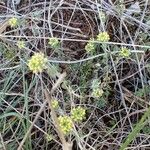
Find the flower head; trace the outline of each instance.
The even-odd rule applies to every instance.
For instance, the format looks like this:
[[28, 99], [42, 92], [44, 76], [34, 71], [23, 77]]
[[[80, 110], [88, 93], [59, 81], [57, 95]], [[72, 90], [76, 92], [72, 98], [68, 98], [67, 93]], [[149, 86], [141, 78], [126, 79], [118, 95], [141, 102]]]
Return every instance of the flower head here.
[[59, 116], [58, 119], [59, 125], [61, 129], [61, 130], [65, 135], [69, 133], [70, 133], [73, 128], [73, 123], [71, 118], [67, 116]]
[[25, 48], [25, 41], [21, 40], [22, 41], [18, 41], [17, 44], [18, 48], [20, 49]]
[[92, 96], [98, 98], [102, 96], [104, 92], [102, 89], [98, 88], [94, 89], [93, 88], [92, 95]]
[[80, 107], [74, 108], [71, 110], [71, 117], [74, 121], [78, 122], [82, 121], [85, 117], [86, 113], [86, 110], [83, 108], [79, 106]]
[[120, 56], [125, 57], [129, 57], [131, 54], [130, 50], [124, 47], [122, 47], [120, 52]]
[[46, 140], [49, 142], [53, 140], [53, 139], [52, 135], [48, 135], [50, 134], [46, 135]]
[[52, 99], [52, 107], [55, 109], [57, 109], [59, 106], [58, 100], [54, 99], [53, 101]]
[[51, 47], [55, 49], [59, 48], [60, 44], [58, 38], [54, 37], [50, 38], [49, 37], [49, 42], [48, 43]]
[[14, 17], [13, 17], [8, 20], [10, 21], [8, 21], [10, 26], [12, 27], [16, 27], [18, 24], [18, 19]]
[[102, 32], [98, 34], [97, 37], [97, 41], [102, 42], [108, 42], [110, 39], [110, 37], [108, 33], [106, 32]]
[[87, 44], [86, 43], [85, 49], [87, 53], [92, 52], [95, 50], [95, 45], [93, 41], [94, 41], [94, 39], [90, 39]]
[[44, 54], [40, 52], [41, 53], [35, 53], [28, 62], [28, 66], [31, 71], [33, 71], [33, 73], [35, 73], [42, 72], [44, 68], [45, 69], [46, 69], [46, 65], [48, 61], [48, 59], [44, 57]]

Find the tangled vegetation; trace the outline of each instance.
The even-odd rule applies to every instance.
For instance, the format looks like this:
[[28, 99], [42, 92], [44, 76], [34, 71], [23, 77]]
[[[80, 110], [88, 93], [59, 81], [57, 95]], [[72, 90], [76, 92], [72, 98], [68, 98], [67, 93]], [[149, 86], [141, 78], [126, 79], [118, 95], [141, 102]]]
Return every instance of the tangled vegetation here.
[[150, 108], [150, 44], [149, 40], [150, 22], [150, 0], [42, 0], [1, 0], [0, 3], [0, 150], [87, 150], [146, 150], [150, 149], [150, 124], [149, 120]]

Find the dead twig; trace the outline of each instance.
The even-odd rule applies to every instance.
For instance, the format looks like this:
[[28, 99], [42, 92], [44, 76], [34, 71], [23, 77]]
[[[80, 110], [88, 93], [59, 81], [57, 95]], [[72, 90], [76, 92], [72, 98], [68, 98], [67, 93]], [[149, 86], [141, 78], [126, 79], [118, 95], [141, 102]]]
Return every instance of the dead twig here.
[[3, 149], [3, 150], [7, 150], [6, 149], [3, 138], [1, 132], [0, 134], [0, 139]]
[[46, 99], [48, 103], [51, 110], [51, 116], [53, 120], [53, 122], [57, 132], [62, 144], [63, 150], [71, 150], [72, 148], [72, 144], [66, 141], [64, 134], [62, 132], [58, 122], [57, 116], [54, 109], [53, 110], [51, 99], [52, 101], [52, 96], [50, 92], [50, 95], [46, 89], [45, 92]]
[[124, 87], [122, 87], [122, 88], [124, 92], [124, 96], [125, 100], [126, 100], [131, 103], [133, 102], [133, 101], [141, 107], [143, 108], [147, 108], [150, 104], [146, 101], [141, 98], [136, 96], [126, 88]]
[[0, 24], [0, 34], [4, 32], [8, 26], [9, 25], [8, 20]]

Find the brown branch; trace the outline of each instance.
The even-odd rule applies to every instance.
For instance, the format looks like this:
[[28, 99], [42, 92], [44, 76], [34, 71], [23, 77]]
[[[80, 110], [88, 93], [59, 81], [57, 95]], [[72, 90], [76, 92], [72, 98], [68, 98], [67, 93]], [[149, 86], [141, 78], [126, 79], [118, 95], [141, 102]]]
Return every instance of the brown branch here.
[[4, 32], [8, 26], [9, 25], [8, 20], [0, 24], [0, 34]]
[[[72, 148], [72, 144], [66, 141], [65, 137], [62, 131], [61, 130], [60, 126], [59, 125], [58, 119], [54, 109], [52, 106], [52, 100], [51, 102], [52, 98], [52, 92], [50, 93], [49, 94], [47, 90], [45, 90], [45, 96], [50, 108], [51, 112], [51, 116], [55, 127], [58, 135], [61, 141], [63, 150], [71, 150]], [[65, 73], [63, 77], [58, 80], [58, 85], [60, 80], [61, 83], [63, 79], [66, 75]], [[55, 89], [55, 85], [52, 90], [54, 91]], [[57, 85], [56, 86], [57, 88]]]
[[52, 106], [52, 101], [51, 103], [52, 97], [52, 95], [47, 92], [49, 91], [45, 90], [45, 93], [46, 99], [48, 103], [51, 110], [51, 116], [55, 127], [58, 135], [60, 139], [62, 144], [63, 150], [71, 150], [72, 148], [72, 144], [67, 142], [63, 133], [61, 130], [60, 126], [59, 125], [57, 116], [53, 107]]

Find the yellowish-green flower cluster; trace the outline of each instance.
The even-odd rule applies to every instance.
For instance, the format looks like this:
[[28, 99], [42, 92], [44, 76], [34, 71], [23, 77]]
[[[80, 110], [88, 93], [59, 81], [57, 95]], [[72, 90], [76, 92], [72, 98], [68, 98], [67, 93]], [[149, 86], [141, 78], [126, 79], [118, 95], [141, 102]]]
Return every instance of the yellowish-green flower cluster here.
[[47, 65], [46, 67], [48, 60], [48, 59], [44, 57], [44, 54], [40, 52], [41, 53], [35, 53], [28, 62], [28, 66], [30, 70], [34, 73], [38, 73], [44, 71], [42, 70], [46, 69]]
[[54, 99], [53, 101], [52, 99], [52, 107], [55, 109], [57, 109], [59, 106], [58, 100]]
[[93, 97], [97, 98], [102, 97], [103, 93], [104, 93], [103, 89], [97, 88], [95, 89], [93, 89], [92, 94]]
[[86, 43], [85, 49], [87, 53], [93, 52], [95, 49], [95, 45], [93, 41], [94, 41], [94, 39], [90, 39], [87, 44]]
[[17, 44], [18, 48], [20, 49], [25, 48], [25, 41], [21, 40], [22, 41], [18, 41]]
[[97, 41], [102, 42], [108, 42], [110, 39], [110, 37], [108, 33], [106, 32], [102, 32], [98, 34], [97, 37]]
[[[94, 40], [93, 38], [89, 40], [85, 47], [86, 52], [89, 53], [94, 52], [96, 45], [96, 43], [94, 43], [95, 38]], [[108, 42], [110, 39], [110, 37], [108, 33], [106, 32], [102, 32], [98, 34], [96, 40], [100, 42]]]
[[59, 48], [60, 44], [59, 40], [57, 39], [59, 38], [53, 37], [51, 39], [50, 37], [48, 43], [52, 48], [56, 49]]
[[73, 124], [72, 119], [68, 116], [59, 116], [58, 119], [59, 125], [61, 129], [61, 130], [64, 134], [65, 135], [69, 134], [72, 130], [73, 128]]
[[18, 24], [18, 19], [14, 17], [10, 18], [8, 22], [11, 27], [16, 27]]
[[58, 118], [58, 122], [62, 132], [63, 132], [64, 135], [66, 135], [70, 133], [73, 129], [73, 122], [80, 122], [84, 119], [86, 114], [86, 110], [83, 108], [79, 106], [77, 107], [72, 109], [71, 111], [71, 115], [70, 117], [65, 115], [66, 116], [59, 116]]
[[83, 108], [79, 106], [77, 108], [73, 108], [71, 111], [71, 117], [73, 121], [78, 122], [82, 121], [85, 117], [86, 113], [86, 110]]
[[126, 58], [124, 57], [128, 58], [131, 54], [130, 50], [124, 47], [122, 47], [120, 53], [119, 53], [121, 57], [123, 57]]
[[49, 142], [53, 140], [52, 135], [48, 135], [50, 134], [46, 135], [46, 140]]

